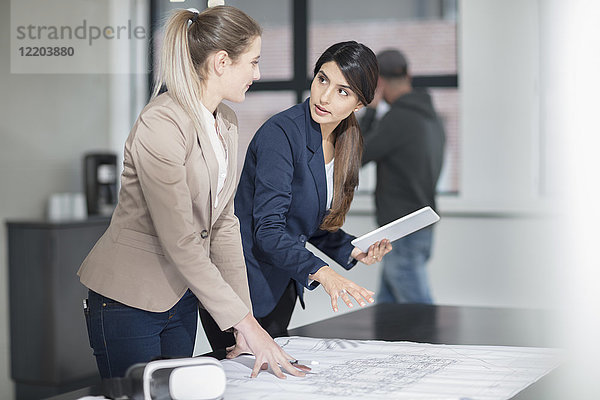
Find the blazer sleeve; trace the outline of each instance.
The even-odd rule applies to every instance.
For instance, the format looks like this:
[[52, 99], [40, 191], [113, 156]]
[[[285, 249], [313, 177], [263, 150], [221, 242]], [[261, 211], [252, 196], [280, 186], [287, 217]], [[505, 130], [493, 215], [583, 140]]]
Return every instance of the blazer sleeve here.
[[234, 213], [234, 196], [232, 195], [225, 208], [213, 226], [211, 237], [211, 254], [210, 259], [218, 268], [223, 278], [233, 289], [245, 304], [250, 311], [252, 310], [246, 268], [241, 239], [239, 222]]
[[[243, 319], [250, 311], [245, 303], [223, 277], [208, 255], [202, 243], [203, 238], [195, 231], [191, 194], [187, 185], [185, 164], [186, 150], [186, 136], [179, 120], [174, 111], [166, 107], [157, 107], [142, 116], [132, 147], [132, 155], [144, 197], [159, 240], [167, 258], [184, 278], [192, 291], [215, 320], [221, 329], [228, 329]], [[210, 215], [205, 219], [210, 222]]]
[[308, 240], [312, 244], [347, 270], [348, 270], [355, 266], [358, 261], [350, 256], [354, 247], [350, 242], [356, 237], [346, 233], [342, 229], [332, 232], [320, 229]]
[[253, 146], [256, 159], [256, 169], [254, 177], [254, 197], [252, 207], [254, 244], [259, 252], [259, 258], [267, 262], [274, 267], [285, 269], [293, 279], [309, 289], [314, 289], [317, 285], [309, 285], [308, 276], [328, 264], [304, 247], [304, 243], [300, 242], [297, 237], [293, 237], [286, 230], [288, 211], [291, 205], [292, 193], [292, 183], [294, 172], [294, 157], [293, 146], [284, 130], [297, 128], [283, 127], [280, 123], [270, 120], [257, 132]]

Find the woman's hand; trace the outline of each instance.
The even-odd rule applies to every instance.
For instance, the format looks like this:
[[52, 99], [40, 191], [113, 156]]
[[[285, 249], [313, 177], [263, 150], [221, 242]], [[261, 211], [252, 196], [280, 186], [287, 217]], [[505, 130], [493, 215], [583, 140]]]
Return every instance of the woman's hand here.
[[259, 324], [250, 313], [234, 326], [235, 330], [236, 344], [226, 355], [228, 359], [234, 358], [244, 353], [255, 354], [255, 363], [251, 375], [252, 378], [256, 377], [261, 369], [267, 369], [270, 364], [273, 373], [279, 378], [285, 379], [286, 377], [281, 370], [282, 368], [292, 375], [300, 377], [305, 376], [305, 371], [310, 371], [309, 367], [291, 363], [294, 358], [287, 354], [271, 337]]
[[331, 299], [331, 303], [333, 311], [338, 312], [338, 298], [341, 298], [350, 309], [354, 306], [350, 299], [350, 296], [354, 298], [358, 304], [362, 307], [366, 305], [365, 300], [371, 303], [375, 302], [372, 296], [374, 292], [364, 288], [349, 280], [341, 276], [328, 266], [321, 267], [315, 274], [310, 274], [308, 278], [318, 281], [329, 295]]
[[351, 256], [357, 260], [365, 264], [370, 265], [380, 261], [383, 257], [387, 253], [392, 250], [392, 245], [388, 239], [383, 239], [375, 243], [370, 246], [367, 253], [362, 252], [359, 248], [355, 247], [351, 253]]

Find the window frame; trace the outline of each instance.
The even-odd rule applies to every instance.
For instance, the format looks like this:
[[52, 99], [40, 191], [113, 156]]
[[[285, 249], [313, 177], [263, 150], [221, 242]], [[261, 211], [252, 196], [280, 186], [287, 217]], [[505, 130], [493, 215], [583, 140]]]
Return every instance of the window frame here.
[[[304, 101], [304, 93], [310, 89], [311, 79], [309, 79], [310, 73], [307, 69], [308, 61], [308, 28], [309, 24], [308, 17], [309, 0], [290, 0], [292, 4], [292, 18], [293, 29], [292, 33], [293, 75], [291, 79], [283, 80], [261, 80], [254, 82], [250, 89], [251, 92], [266, 91], [290, 91], [295, 93], [297, 103]], [[445, 75], [416, 75], [412, 77], [413, 86], [423, 88], [459, 88], [458, 74], [447, 74]], [[151, 0], [150, 15], [150, 22], [151, 32], [155, 32], [153, 28], [159, 24], [159, 17], [157, 12], [159, 0]], [[152, 89], [154, 76], [154, 53], [150, 50], [149, 57], [150, 72], [149, 77], [149, 97]], [[150, 35], [150, 48], [152, 49], [154, 44], [153, 35]]]
[[[310, 77], [313, 72], [308, 70], [308, 39], [309, 17], [309, 0], [290, 0], [292, 4], [292, 14], [291, 18], [292, 24], [292, 41], [293, 73], [291, 79], [281, 80], [266, 80], [262, 79], [254, 82], [248, 93], [285, 91], [294, 93], [297, 103], [303, 102], [310, 88], [312, 79]], [[459, 79], [458, 74], [412, 75], [412, 85], [416, 88], [448, 88], [459, 89]], [[160, 0], [151, 0], [150, 14], [150, 21], [151, 33], [149, 41], [150, 49], [154, 49], [154, 40], [153, 35], [160, 22], [158, 13]], [[149, 73], [148, 99], [151, 95], [154, 81], [154, 52], [150, 51], [148, 58], [150, 74]], [[457, 195], [460, 191], [460, 187], [453, 191], [438, 191], [438, 195]]]

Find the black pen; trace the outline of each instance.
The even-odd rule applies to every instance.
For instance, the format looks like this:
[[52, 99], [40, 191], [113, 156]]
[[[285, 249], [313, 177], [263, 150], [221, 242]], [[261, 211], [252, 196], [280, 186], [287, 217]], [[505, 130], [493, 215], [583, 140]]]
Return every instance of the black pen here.
[[303, 365], [308, 366], [313, 365], [319, 365], [319, 363], [318, 361], [310, 360], [302, 360], [294, 359], [296, 360], [292, 360], [289, 362], [293, 365]]

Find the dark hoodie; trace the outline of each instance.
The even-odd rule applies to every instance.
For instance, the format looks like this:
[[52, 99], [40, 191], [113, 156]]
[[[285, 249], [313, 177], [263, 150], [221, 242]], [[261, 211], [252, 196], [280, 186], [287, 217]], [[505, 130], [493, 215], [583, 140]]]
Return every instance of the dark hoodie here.
[[374, 109], [368, 108], [360, 123], [364, 139], [363, 165], [374, 160], [377, 165], [377, 181], [375, 194], [377, 219], [379, 225], [383, 225], [425, 206], [436, 208], [435, 199], [436, 186], [442, 166], [445, 137], [443, 126], [433, 107], [430, 95], [424, 90], [415, 90], [400, 97], [392, 104], [389, 111], [376, 123]]

